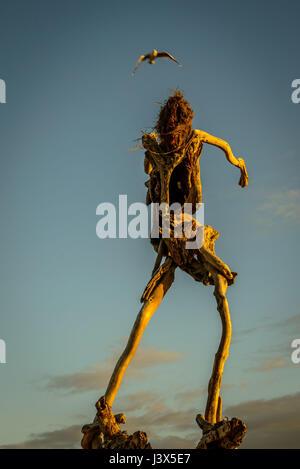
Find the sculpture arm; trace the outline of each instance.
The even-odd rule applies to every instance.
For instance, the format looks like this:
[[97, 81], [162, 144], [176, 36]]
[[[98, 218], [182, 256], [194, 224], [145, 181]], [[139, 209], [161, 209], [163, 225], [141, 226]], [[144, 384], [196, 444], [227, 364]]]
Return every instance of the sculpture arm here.
[[147, 151], [145, 152], [144, 165], [144, 172], [149, 175], [151, 174], [153, 168], [153, 164], [151, 160], [151, 155], [149, 151]]
[[219, 138], [213, 136], [203, 131], [199, 130], [197, 132], [201, 140], [206, 143], [213, 145], [223, 150], [226, 156], [226, 159], [233, 165], [239, 168], [241, 172], [241, 176], [238, 184], [245, 188], [248, 184], [248, 176], [246, 166], [244, 160], [241, 158], [236, 158], [233, 154], [229, 144], [225, 141]]

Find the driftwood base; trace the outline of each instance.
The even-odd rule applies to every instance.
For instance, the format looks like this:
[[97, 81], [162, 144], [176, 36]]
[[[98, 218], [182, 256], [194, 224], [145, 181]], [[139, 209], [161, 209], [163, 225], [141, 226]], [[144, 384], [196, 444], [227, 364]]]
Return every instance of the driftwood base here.
[[[82, 449], [152, 449], [146, 433], [141, 431], [135, 431], [132, 435], [128, 435], [126, 431], [120, 431], [119, 424], [126, 424], [126, 418], [124, 414], [113, 415], [110, 405], [107, 402], [104, 395], [96, 404], [97, 414], [93, 423], [84, 425], [82, 429], [83, 437], [81, 443]], [[206, 421], [202, 414], [198, 414], [196, 420], [203, 433], [202, 438], [195, 449], [237, 449], [241, 444], [246, 433], [246, 425], [240, 420], [236, 418], [229, 420], [222, 420], [213, 425]]]
[[203, 436], [195, 449], [238, 449], [242, 442], [247, 430], [246, 425], [240, 420], [236, 418], [232, 418], [231, 420], [222, 420], [213, 425], [206, 421], [202, 414], [197, 414], [196, 420], [203, 432]]
[[128, 435], [126, 431], [121, 431], [119, 424], [126, 424], [126, 418], [125, 414], [120, 414], [114, 415], [111, 410], [111, 408], [107, 402], [104, 395], [96, 404], [97, 414], [93, 423], [91, 424], [84, 425], [82, 429], [83, 437], [81, 443], [82, 449], [151, 449], [151, 445], [148, 441], [148, 437], [146, 433], [141, 431], [137, 431], [131, 435]]

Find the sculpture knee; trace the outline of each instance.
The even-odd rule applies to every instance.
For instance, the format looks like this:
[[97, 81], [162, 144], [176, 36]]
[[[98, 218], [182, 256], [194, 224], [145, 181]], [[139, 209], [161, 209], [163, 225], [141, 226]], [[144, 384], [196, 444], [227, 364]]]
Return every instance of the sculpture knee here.
[[217, 289], [225, 294], [228, 286], [228, 279], [219, 271], [215, 269], [212, 269], [211, 271], [214, 281], [215, 286], [215, 290], [217, 290]]
[[214, 276], [215, 284], [214, 297], [215, 295], [218, 305], [219, 305], [226, 301], [226, 293], [228, 285], [228, 281], [227, 280], [223, 275], [219, 274], [218, 274]]

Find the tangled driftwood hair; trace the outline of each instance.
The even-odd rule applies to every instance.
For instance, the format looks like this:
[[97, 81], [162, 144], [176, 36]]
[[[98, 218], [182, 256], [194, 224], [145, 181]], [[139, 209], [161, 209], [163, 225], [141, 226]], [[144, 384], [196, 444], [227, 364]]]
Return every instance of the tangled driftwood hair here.
[[194, 116], [193, 110], [192, 110], [188, 101], [183, 98], [183, 93], [177, 90], [176, 89], [173, 93], [162, 106], [160, 110], [158, 120], [155, 129], [158, 133], [160, 137], [160, 143], [161, 147], [168, 151], [172, 150], [184, 144], [192, 132], [192, 120]]

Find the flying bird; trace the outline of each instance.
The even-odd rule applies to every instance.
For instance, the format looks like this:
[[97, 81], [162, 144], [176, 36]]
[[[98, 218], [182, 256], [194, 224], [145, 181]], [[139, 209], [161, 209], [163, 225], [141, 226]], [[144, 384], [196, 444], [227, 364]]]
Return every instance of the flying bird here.
[[146, 55], [142, 55], [139, 59], [133, 72], [133, 76], [134, 75], [137, 69], [142, 62], [148, 60], [149, 65], [150, 64], [154, 64], [157, 57], [158, 58], [167, 58], [172, 60], [180, 66], [182, 65], [171, 55], [167, 52], [158, 52], [157, 50], [153, 49], [153, 51]]

